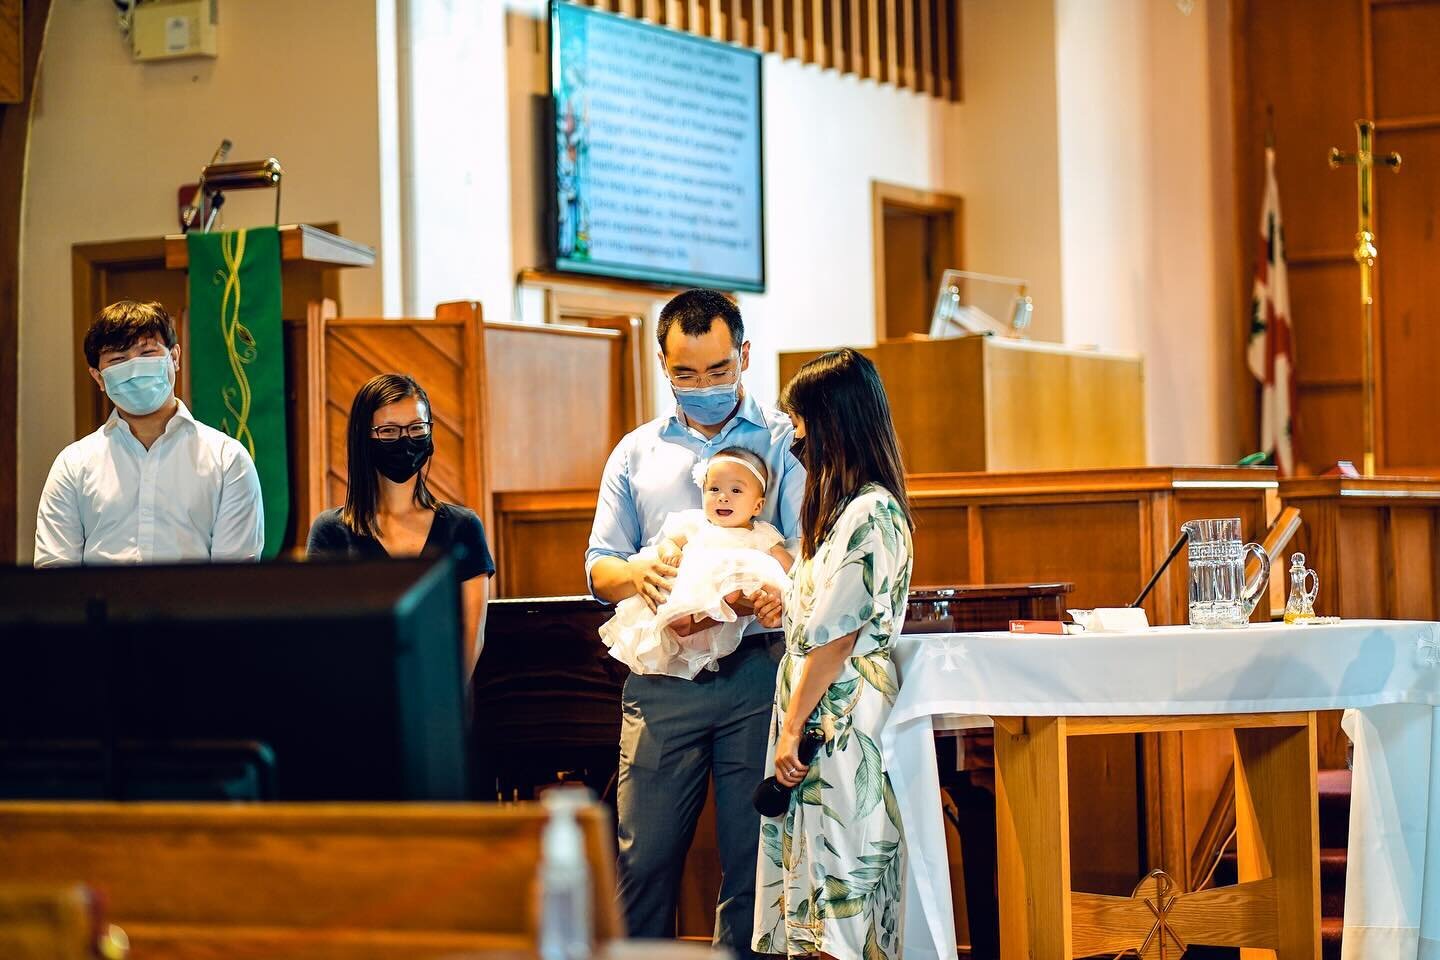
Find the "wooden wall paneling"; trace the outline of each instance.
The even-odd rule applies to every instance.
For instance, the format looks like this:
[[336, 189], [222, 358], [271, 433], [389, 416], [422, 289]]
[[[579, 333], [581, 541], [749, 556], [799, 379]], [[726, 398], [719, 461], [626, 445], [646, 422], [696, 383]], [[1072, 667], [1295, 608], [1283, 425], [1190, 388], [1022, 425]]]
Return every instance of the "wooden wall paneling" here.
[[[1420, 1], [1415, 3], [1376, 5], [1371, 11], [1372, 61], [1375, 119], [1422, 117], [1440, 119], [1440, 83], [1434, 82], [1434, 52], [1440, 45], [1440, 3]], [[1416, 82], [1428, 77], [1431, 82]]]
[[486, 470], [491, 458], [489, 447], [491, 436], [488, 401], [490, 382], [483, 332], [483, 313], [481, 305], [474, 301], [441, 303], [436, 310], [437, 320], [457, 320], [460, 324], [460, 342], [461, 370], [460, 395], [462, 428], [469, 441], [462, 464], [462, 480], [467, 503], [479, 513], [487, 530], [493, 529], [494, 520]]
[[791, 8], [796, 0], [766, 0], [771, 6], [771, 44], [768, 49], [784, 58], [792, 57], [794, 48], [791, 27]]
[[896, 15], [900, 0], [877, 0], [880, 7], [880, 81], [892, 86], [900, 85], [900, 43], [896, 24], [899, 19]]
[[1384, 541], [1384, 516], [1380, 509], [1372, 505], [1347, 505], [1339, 510], [1336, 516], [1337, 546], [1348, 554], [1342, 575], [1335, 585], [1340, 603], [1346, 611], [1374, 610], [1376, 616], [1392, 616], [1388, 607], [1385, 575], [1380, 565]]
[[880, 83], [883, 77], [882, 57], [883, 43], [881, 28], [881, 6], [887, 0], [863, 0], [866, 8], [866, 48], [867, 70], [865, 77]]
[[[1288, 265], [1298, 391], [1343, 388], [1351, 392], [1358, 404], [1360, 393], [1359, 367], [1356, 360], [1361, 350], [1361, 332], [1357, 311], [1340, 310], [1336, 307], [1357, 300], [1357, 269], [1347, 251], [1338, 250], [1322, 259], [1292, 260]], [[1306, 424], [1311, 429], [1318, 424]]]
[[792, 56], [803, 62], [813, 62], [811, 40], [807, 22], [810, 0], [789, 0], [788, 9], [790, 18], [789, 27], [792, 40]]
[[318, 513], [339, 503], [329, 499], [327, 442], [328, 411], [325, 392], [325, 328], [338, 311], [335, 302], [327, 299], [312, 305], [304, 323], [286, 322], [287, 352], [286, 362], [289, 369], [290, 408], [292, 412], [291, 428], [288, 432], [292, 490], [291, 543], [297, 550], [308, 541], [308, 525]]
[[935, 30], [935, 0], [915, 0], [919, 7], [916, 20], [918, 32], [917, 39], [919, 50], [918, 64], [919, 90], [933, 96], [938, 94], [938, 85], [936, 81], [934, 54]]
[[940, 98], [960, 99], [960, 12], [954, 0], [581, 0], [591, 7], [645, 19], [671, 28], [800, 60]]
[[1436, 587], [1436, 564], [1430, 561], [1440, 553], [1440, 545], [1437, 541], [1436, 522], [1440, 512], [1431, 507], [1409, 507], [1395, 506], [1390, 509], [1386, 560], [1390, 597], [1389, 609], [1394, 617], [1401, 619], [1428, 620], [1440, 619], [1440, 599]]
[[1440, 434], [1425, 410], [1435, 408], [1435, 360], [1440, 357], [1440, 279], [1434, 265], [1440, 262], [1440, 169], [1440, 120], [1432, 128], [1380, 133], [1376, 138], [1376, 151], [1399, 151], [1405, 163], [1398, 175], [1376, 170], [1378, 257], [1377, 364], [1384, 373], [1377, 384], [1377, 413], [1382, 441], [1380, 462], [1389, 472], [1404, 475], [1406, 468], [1440, 467]]
[[[613, 446], [620, 439], [622, 422], [620, 374], [623, 349], [622, 335], [612, 330], [552, 325], [486, 323], [485, 342], [489, 375], [490, 477], [493, 491], [560, 489], [594, 485]], [[597, 369], [609, 372], [600, 382], [593, 376]], [[561, 459], [551, 454], [559, 448], [569, 454]], [[544, 394], [536, 394], [536, 384], [544, 385]], [[546, 402], [535, 402], [542, 395]]]
[[1132, 496], [1087, 496], [1084, 502], [1068, 502], [1060, 498], [988, 505], [982, 508], [985, 537], [985, 572], [989, 582], [1042, 581], [1075, 577], [1076, 570], [1085, 570], [1087, 575], [1077, 582], [1071, 601], [1078, 608], [1127, 605], [1149, 573], [1143, 570], [1134, 547], [1140, 540], [1139, 513], [1143, 506]]
[[[25, 64], [25, 31], [23, 27], [22, 0], [0, 0], [0, 104], [21, 104], [24, 100], [27, 86]], [[48, 1], [43, 4], [31, 4], [30, 16], [39, 16], [43, 23], [49, 5]], [[36, 10], [42, 6], [45, 10]]]
[[1357, 389], [1342, 385], [1313, 385], [1300, 392], [1297, 398], [1297, 426], [1297, 434], [1302, 447], [1302, 462], [1322, 469], [1342, 458], [1358, 465], [1362, 463], [1362, 411]]
[[933, 505], [916, 502], [913, 507], [915, 520], [913, 582], [917, 588], [923, 587], [984, 582], [984, 578], [970, 562], [970, 508], [963, 505]]
[[850, 72], [857, 76], [867, 76], [870, 71], [870, 5], [870, 0], [845, 0], [845, 27], [850, 43], [847, 58], [850, 63]]
[[593, 489], [550, 491], [512, 491], [495, 493], [494, 500], [496, 558], [498, 566], [494, 589], [496, 597], [521, 597], [589, 594], [584, 572], [584, 551], [594, 519], [597, 495]]
[[901, 63], [901, 84], [912, 91], [921, 89], [920, 75], [917, 67], [918, 59], [916, 4], [919, 0], [898, 0], [900, 7], [899, 11], [897, 44]]
[[952, 0], [933, 0], [935, 13], [935, 30], [936, 34], [935, 51], [937, 95], [946, 100], [958, 99], [957, 91], [952, 83], [951, 70], [952, 55], [960, 50], [952, 36], [951, 22], [953, 13]]
[[[1232, 28], [1235, 97], [1237, 228], [1240, 256], [1236, 258], [1237, 392], [1255, 398], [1245, 415], [1253, 445], [1258, 443], [1258, 389], [1243, 360], [1249, 333], [1249, 305], [1258, 253], [1260, 204], [1262, 199], [1267, 105], [1272, 105], [1279, 184], [1288, 257], [1298, 267], [1290, 272], [1292, 293], [1305, 284], [1304, 271], [1348, 267], [1351, 286], [1343, 298], [1311, 299], [1292, 308], [1297, 329], [1296, 378], [1303, 384], [1311, 376], [1304, 356], [1314, 353], [1311, 336], [1300, 337], [1299, 330], [1354, 328], [1358, 339], [1358, 280], [1350, 254], [1355, 228], [1355, 176], [1328, 168], [1329, 147], [1353, 148], [1353, 121], [1366, 113], [1362, 1], [1331, 0], [1319, 17], [1311, 0], [1242, 0], [1235, 4]], [[1328, 416], [1340, 405], [1358, 406], [1358, 391], [1345, 386], [1346, 397], [1335, 397], [1338, 386], [1300, 391], [1296, 443], [1303, 463], [1323, 469], [1341, 439]], [[1337, 357], [1348, 360], [1347, 374], [1359, 383], [1359, 351]], [[1303, 44], [1293, 26], [1299, 21], [1307, 24]], [[1353, 436], [1358, 457], [1359, 422], [1355, 413]]]
[[824, 42], [824, 16], [823, 7], [826, 0], [796, 0], [797, 12], [797, 23], [805, 40], [804, 52], [799, 56], [804, 62], [816, 65], [824, 69], [827, 64]]

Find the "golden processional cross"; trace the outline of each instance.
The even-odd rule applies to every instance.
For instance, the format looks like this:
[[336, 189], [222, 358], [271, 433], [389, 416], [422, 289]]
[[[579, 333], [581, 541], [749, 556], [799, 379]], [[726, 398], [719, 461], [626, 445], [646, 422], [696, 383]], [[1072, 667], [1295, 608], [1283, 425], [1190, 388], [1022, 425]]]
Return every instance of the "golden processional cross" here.
[[1358, 228], [1354, 258], [1360, 269], [1363, 358], [1362, 381], [1363, 410], [1362, 419], [1365, 476], [1375, 476], [1375, 419], [1374, 278], [1374, 268], [1377, 255], [1372, 215], [1374, 199], [1373, 169], [1376, 162], [1397, 171], [1402, 163], [1399, 154], [1393, 152], [1377, 158], [1372, 153], [1374, 126], [1372, 121], [1356, 120], [1357, 150], [1355, 154], [1345, 154], [1338, 148], [1332, 148], [1329, 155], [1330, 167], [1337, 168], [1343, 164], [1354, 164], [1357, 170]]

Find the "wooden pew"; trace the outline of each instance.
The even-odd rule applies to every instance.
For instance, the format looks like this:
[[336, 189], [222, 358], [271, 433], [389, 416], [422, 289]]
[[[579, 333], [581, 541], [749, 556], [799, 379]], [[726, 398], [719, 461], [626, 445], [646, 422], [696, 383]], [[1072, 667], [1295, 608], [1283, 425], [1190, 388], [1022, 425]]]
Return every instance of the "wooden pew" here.
[[[424, 960], [470, 951], [534, 948], [534, 880], [545, 813], [539, 805], [318, 804], [292, 805], [0, 803], [0, 882], [86, 883], [105, 893], [113, 920], [128, 933], [137, 958], [156, 960], [273, 960]], [[593, 805], [581, 815], [594, 887], [593, 908], [599, 940], [608, 942], [623, 935], [614, 897], [613, 838], [607, 812]]]
[[47, 885], [31, 883], [0, 884], [0, 956], [10, 960], [95, 960], [97, 940], [104, 935], [116, 945], [122, 943], [123, 932], [99, 931], [98, 906], [92, 894], [82, 884]]

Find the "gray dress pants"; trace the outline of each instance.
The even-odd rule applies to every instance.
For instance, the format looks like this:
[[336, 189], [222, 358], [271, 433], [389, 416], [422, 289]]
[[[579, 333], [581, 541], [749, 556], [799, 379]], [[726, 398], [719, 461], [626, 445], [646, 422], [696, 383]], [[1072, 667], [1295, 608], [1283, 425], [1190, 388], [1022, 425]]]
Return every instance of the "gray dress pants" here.
[[754, 788], [769, 772], [764, 769], [778, 663], [784, 647], [782, 635], [749, 636], [735, 652], [720, 661], [718, 672], [703, 671], [693, 682], [674, 677], [631, 675], [625, 684], [618, 784], [619, 895], [630, 937], [673, 938], [677, 898], [684, 864], [712, 771], [715, 785], [718, 839], [722, 876], [715, 926], [715, 942], [731, 949], [742, 960], [754, 957], [751, 946], [760, 819], [750, 800]]

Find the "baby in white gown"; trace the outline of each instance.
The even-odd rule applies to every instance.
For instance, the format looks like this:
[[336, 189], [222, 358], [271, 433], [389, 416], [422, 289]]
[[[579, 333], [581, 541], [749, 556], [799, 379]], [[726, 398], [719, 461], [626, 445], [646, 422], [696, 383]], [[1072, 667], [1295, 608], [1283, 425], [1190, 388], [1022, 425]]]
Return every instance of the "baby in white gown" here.
[[653, 612], [639, 595], [619, 602], [614, 616], [601, 627], [600, 634], [613, 656], [639, 674], [657, 674], [692, 679], [703, 669], [718, 670], [718, 661], [735, 650], [754, 617], [737, 615], [731, 603], [766, 586], [783, 594], [790, 584], [786, 573], [793, 562], [778, 529], [756, 518], [764, 506], [768, 472], [764, 459], [743, 448], [729, 448], [696, 465], [695, 477], [702, 490], [704, 509], [670, 513], [654, 546], [645, 548], [678, 569], [668, 599]]

